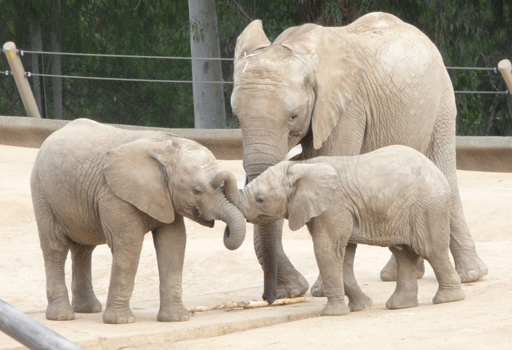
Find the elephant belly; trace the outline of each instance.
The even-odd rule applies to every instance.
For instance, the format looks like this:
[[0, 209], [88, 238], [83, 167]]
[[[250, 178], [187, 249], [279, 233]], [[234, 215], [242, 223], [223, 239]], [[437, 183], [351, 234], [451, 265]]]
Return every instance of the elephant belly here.
[[95, 225], [89, 221], [89, 223], [85, 222], [70, 222], [68, 221], [66, 225], [65, 234], [70, 240], [76, 243], [87, 245], [98, 245], [106, 243], [105, 235], [100, 225]]
[[55, 215], [57, 223], [64, 236], [68, 238], [73, 242], [85, 245], [98, 245], [106, 243], [106, 239], [99, 219], [95, 219], [87, 218], [82, 215], [75, 215], [71, 217], [69, 215]]

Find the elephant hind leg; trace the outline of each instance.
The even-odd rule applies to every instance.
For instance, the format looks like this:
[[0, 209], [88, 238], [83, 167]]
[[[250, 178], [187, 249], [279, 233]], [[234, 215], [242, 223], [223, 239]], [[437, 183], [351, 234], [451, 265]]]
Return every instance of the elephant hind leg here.
[[414, 307], [418, 305], [418, 300], [417, 296], [418, 292], [418, 286], [416, 272], [417, 261], [419, 257], [416, 253], [409, 248], [399, 246], [401, 247], [392, 247], [388, 248], [392, 251], [397, 263], [397, 282], [395, 291], [387, 302], [386, 307], [390, 309], [399, 309], [403, 308]]
[[461, 280], [459, 276], [450, 261], [448, 250], [447, 248], [446, 251], [433, 254], [427, 258], [433, 269], [439, 284], [439, 288], [433, 299], [433, 304], [458, 301], [465, 299], [465, 294], [461, 287]]
[[76, 243], [71, 243], [70, 245], [72, 261], [72, 306], [74, 312], [85, 313], [96, 313], [101, 311], [102, 307], [93, 290], [92, 282], [91, 263], [92, 253], [96, 246], [92, 245], [84, 245]]
[[[381, 271], [380, 276], [381, 280], [386, 282], [393, 281], [397, 281], [397, 265], [395, 256], [391, 255], [390, 259], [388, 261]], [[417, 261], [416, 270], [416, 278], [421, 279], [424, 275], [425, 271], [424, 260], [423, 258], [419, 257]]]
[[49, 320], [56, 320], [61, 321], [74, 319], [74, 313], [69, 302], [68, 292], [65, 283], [65, 263], [69, 249], [69, 242], [62, 227], [57, 222], [55, 216], [50, 205], [43, 194], [37, 181], [33, 181], [31, 185], [35, 216], [39, 234], [40, 244], [43, 254], [46, 278], [46, 291], [48, 303], [46, 311], [46, 318]]
[[488, 268], [478, 255], [465, 218], [459, 192], [456, 170], [455, 127], [455, 119], [456, 111], [453, 102], [440, 106], [437, 119], [441, 121], [453, 120], [453, 125], [450, 127], [442, 126], [435, 126], [430, 146], [426, 155], [431, 159], [447, 178], [454, 197], [451, 210], [450, 227], [450, 250], [453, 256], [455, 264], [455, 268], [461, 278], [463, 283], [467, 283], [476, 281], [488, 274]]

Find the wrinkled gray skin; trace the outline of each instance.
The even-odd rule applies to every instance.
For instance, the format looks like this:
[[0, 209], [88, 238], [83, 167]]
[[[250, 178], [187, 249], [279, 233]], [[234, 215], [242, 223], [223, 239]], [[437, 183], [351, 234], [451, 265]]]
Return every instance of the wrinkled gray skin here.
[[[241, 213], [225, 196], [238, 193], [234, 174], [221, 170], [212, 152], [195, 142], [162, 132], [130, 131], [104, 125], [82, 118], [72, 122], [54, 133], [43, 143], [36, 159], [31, 178], [31, 186], [34, 208], [45, 265], [48, 304], [45, 317], [51, 320], [69, 320], [74, 318], [74, 312], [100, 312], [103, 307], [95, 296], [91, 282], [91, 256], [96, 245], [108, 243], [113, 255], [110, 284], [103, 319], [105, 323], [128, 323], [136, 321], [129, 304], [144, 237], [147, 232], [152, 231], [157, 258], [160, 282], [160, 309], [157, 317], [158, 321], [184, 321], [189, 319], [189, 313], [182, 304], [182, 274], [186, 236], [183, 216], [211, 228], [217, 219], [227, 222], [229, 237], [225, 237], [225, 246], [236, 250], [244, 240], [246, 223]], [[72, 305], [70, 305], [64, 277], [64, 265], [69, 250], [71, 250], [72, 262]]]
[[[306, 224], [313, 238], [314, 250], [324, 287], [323, 292], [328, 301], [321, 315], [342, 315], [371, 305], [371, 300], [361, 290], [357, 284], [351, 268], [347, 270], [344, 261], [348, 243], [389, 246], [397, 262], [397, 283], [395, 291], [386, 304], [390, 310], [418, 306], [416, 268], [419, 256], [425, 258], [432, 266], [439, 283], [439, 288], [433, 300], [434, 304], [462, 300], [465, 296], [461, 288], [461, 280], [450, 261], [449, 249], [450, 233], [450, 220], [453, 197], [448, 181], [439, 169], [421, 153], [404, 146], [389, 146], [360, 156], [336, 157], [320, 157], [301, 162], [284, 161], [268, 169], [249, 184], [240, 194], [238, 205], [248, 221], [257, 224], [265, 224], [271, 221], [287, 218], [291, 230], [297, 230]], [[349, 305], [345, 305], [344, 294], [349, 297]]]
[[[456, 269], [464, 282], [475, 281], [487, 274], [487, 267], [479, 258], [465, 220], [459, 195], [456, 175], [455, 134], [456, 109], [453, 88], [439, 51], [429, 39], [417, 29], [388, 14], [371, 12], [345, 27], [323, 27], [311, 24], [286, 29], [272, 44], [266, 37], [260, 19], [250, 23], [238, 38], [234, 58], [234, 88], [230, 102], [243, 130], [243, 163], [250, 182], [269, 167], [283, 160], [288, 151], [299, 143], [303, 148], [303, 157], [356, 155], [394, 144], [407, 145], [423, 153], [437, 165], [447, 178], [455, 198], [452, 208], [450, 248], [454, 258]], [[267, 225], [256, 225], [254, 239], [256, 252], [266, 276], [264, 298], [270, 301], [276, 298], [300, 295], [307, 291], [308, 283], [293, 266], [284, 253], [281, 239], [283, 223], [278, 221]], [[394, 280], [396, 275], [395, 263], [392, 259], [380, 276], [385, 280]], [[310, 290], [314, 296], [323, 296], [321, 276]], [[348, 245], [347, 260], [354, 257], [356, 245]]]

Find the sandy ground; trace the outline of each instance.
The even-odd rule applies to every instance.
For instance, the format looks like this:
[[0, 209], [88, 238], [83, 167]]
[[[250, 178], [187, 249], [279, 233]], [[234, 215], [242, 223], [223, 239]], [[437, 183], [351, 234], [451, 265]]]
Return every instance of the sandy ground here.
[[[32, 207], [29, 183], [30, 173], [37, 149], [0, 146], [0, 298], [56, 331], [85, 349], [260, 349], [309, 349], [314, 348], [335, 349], [353, 346], [365, 349], [512, 349], [512, 219], [512, 174], [458, 171], [459, 185], [466, 216], [480, 256], [488, 265], [489, 275], [479, 282], [463, 285], [467, 298], [460, 302], [437, 305], [430, 303], [438, 286], [429, 265], [424, 278], [419, 281], [419, 307], [400, 310], [387, 310], [384, 304], [395, 288], [394, 284], [379, 281], [379, 271], [391, 255], [386, 248], [359, 246], [356, 258], [356, 275], [362, 288], [374, 301], [372, 308], [340, 317], [318, 317], [318, 312], [325, 302], [325, 298], [312, 298], [308, 291], [306, 303], [253, 310], [214, 311], [195, 314], [190, 321], [181, 323], [156, 323], [159, 300], [156, 260], [150, 234], [144, 244], [131, 305], [137, 318], [136, 323], [128, 325], [104, 325], [99, 314], [77, 314], [75, 321], [51, 322], [44, 319], [46, 305], [44, 269]], [[187, 247], [183, 283], [184, 302], [186, 306], [214, 305], [231, 301], [259, 300], [262, 292], [262, 272], [257, 262], [252, 245], [252, 225], [248, 225], [248, 236], [238, 251], [227, 251], [222, 244], [223, 223], [218, 222], [212, 230], [187, 221]], [[318, 272], [309, 235], [305, 228], [293, 233], [286, 228], [284, 235], [284, 249], [296, 267], [313, 285]], [[93, 255], [93, 282], [98, 299], [105, 304], [110, 275], [111, 254], [106, 246], [99, 246]], [[220, 161], [224, 169], [232, 170], [239, 180], [242, 172], [241, 161]], [[24, 347], [0, 332], [0, 349], [16, 349]], [[70, 261], [66, 268], [68, 288], [70, 284]]]

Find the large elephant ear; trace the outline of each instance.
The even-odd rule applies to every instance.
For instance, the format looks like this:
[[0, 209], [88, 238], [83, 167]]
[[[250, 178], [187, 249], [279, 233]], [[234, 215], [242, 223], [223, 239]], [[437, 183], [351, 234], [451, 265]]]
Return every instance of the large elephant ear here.
[[159, 221], [171, 224], [174, 220], [174, 211], [168, 186], [168, 174], [166, 168], [158, 159], [170, 142], [160, 142], [149, 139], [141, 139], [120, 146], [108, 152], [106, 156], [106, 163], [104, 167], [104, 173], [107, 182], [114, 194]]
[[254, 20], [248, 25], [238, 37], [235, 49], [235, 56], [234, 54], [235, 61], [244, 55], [248, 55], [259, 49], [265, 48], [271, 44], [264, 32], [261, 20]]
[[316, 59], [315, 82], [316, 102], [313, 110], [311, 123], [313, 135], [313, 144], [315, 149], [319, 149], [331, 134], [333, 130], [340, 121], [357, 92], [361, 80], [362, 70], [359, 61], [354, 51], [342, 34], [335, 34], [332, 28], [325, 28], [321, 26], [309, 27], [303, 28], [301, 35], [289, 35], [287, 40], [282, 42], [282, 46], [286, 47], [299, 55], [314, 55]]
[[313, 218], [319, 216], [331, 206], [334, 199], [335, 192], [339, 185], [339, 179], [337, 173], [333, 167], [328, 163], [306, 164], [302, 164], [298, 163], [291, 166], [288, 171], [288, 176], [294, 189], [292, 197], [288, 200], [288, 214], [289, 226], [292, 231], [296, 231], [303, 226]]

